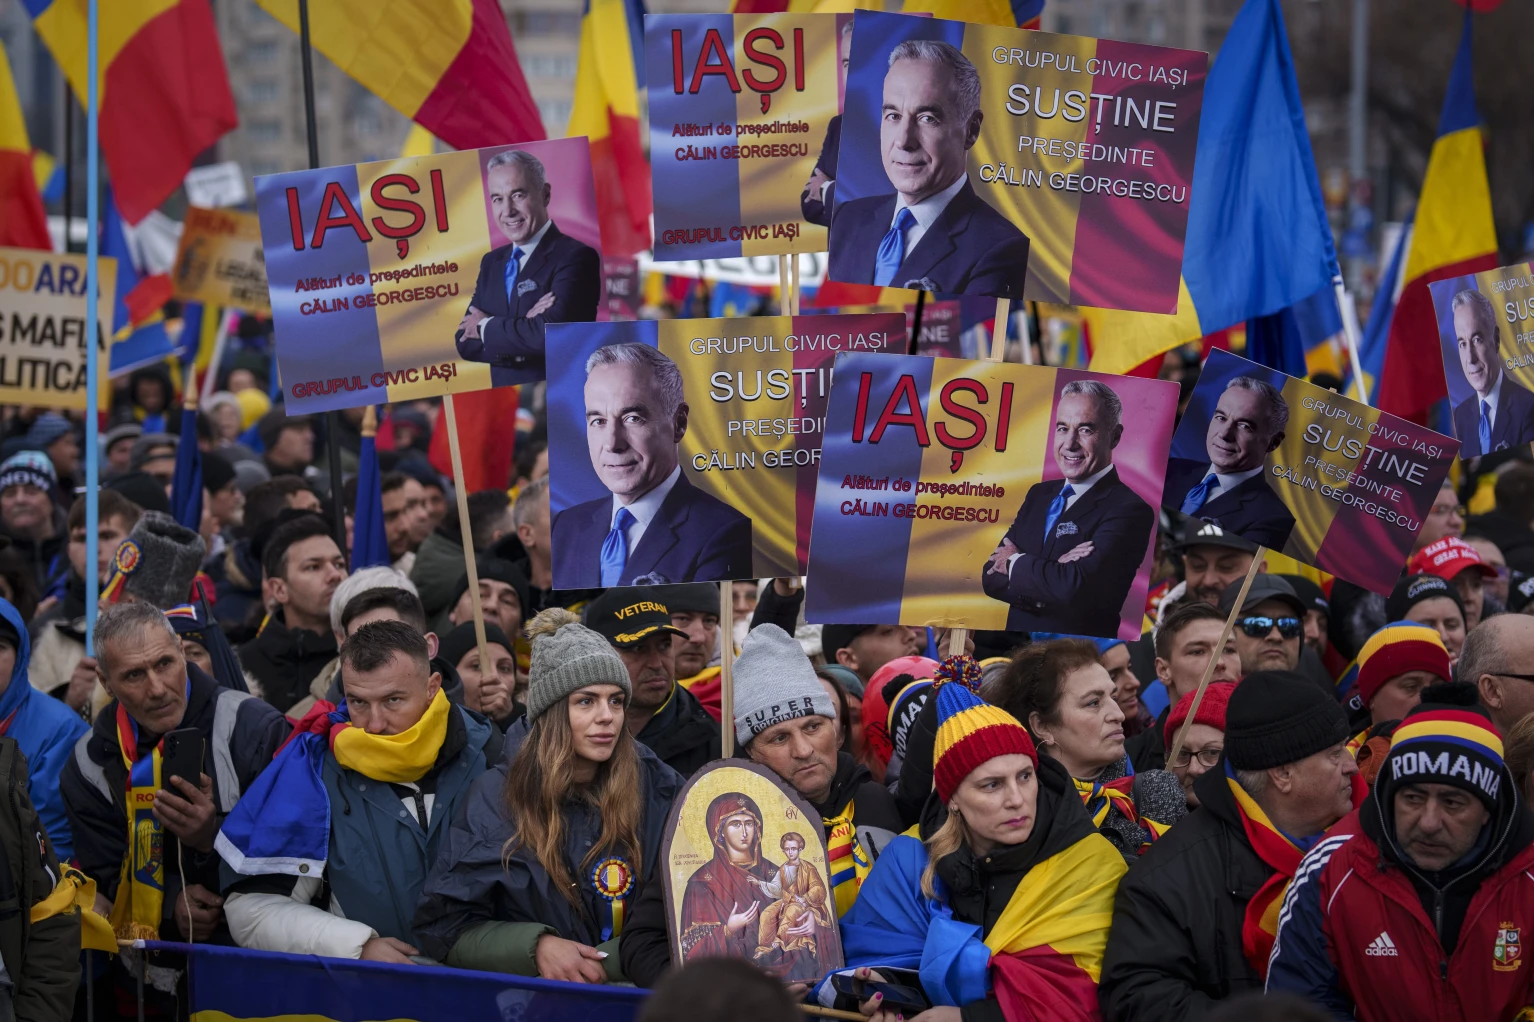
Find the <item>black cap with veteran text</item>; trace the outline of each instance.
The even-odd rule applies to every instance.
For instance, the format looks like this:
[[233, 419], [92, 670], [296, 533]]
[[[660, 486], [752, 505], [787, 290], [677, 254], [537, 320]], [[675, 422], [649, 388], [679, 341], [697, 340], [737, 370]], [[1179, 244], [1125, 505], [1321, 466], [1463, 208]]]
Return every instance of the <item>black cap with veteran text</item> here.
[[584, 624], [601, 635], [617, 648], [629, 648], [637, 645], [651, 635], [660, 632], [685, 638], [687, 634], [671, 624], [670, 611], [659, 589], [649, 586], [612, 587], [585, 606], [583, 613]]

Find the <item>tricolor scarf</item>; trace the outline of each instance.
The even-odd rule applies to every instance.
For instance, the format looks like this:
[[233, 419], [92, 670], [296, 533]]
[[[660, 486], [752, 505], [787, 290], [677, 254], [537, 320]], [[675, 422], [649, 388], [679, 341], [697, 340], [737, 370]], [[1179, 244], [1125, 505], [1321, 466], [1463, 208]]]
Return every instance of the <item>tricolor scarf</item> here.
[[414, 783], [433, 767], [445, 739], [450, 705], [440, 688], [419, 722], [397, 735], [373, 735], [351, 724], [345, 701], [339, 706], [318, 700], [225, 820], [214, 846], [228, 865], [241, 875], [281, 874], [318, 877], [325, 868], [329, 849], [330, 802], [323, 778], [324, 753], [331, 752], [342, 767], [383, 783]]
[[[1240, 785], [1226, 763], [1226, 779], [1240, 815], [1244, 831], [1253, 850], [1263, 862], [1275, 871], [1250, 900], [1246, 909], [1242, 929], [1243, 951], [1249, 963], [1265, 981], [1267, 975], [1268, 961], [1276, 936], [1280, 912], [1285, 894], [1307, 849], [1303, 848], [1274, 825], [1254, 799]], [[1354, 776], [1353, 804], [1356, 809], [1367, 790]]]
[[163, 827], [153, 814], [155, 793], [161, 789], [162, 740], [141, 757], [138, 745], [138, 725], [120, 703], [116, 711], [116, 725], [121, 755], [127, 772], [126, 789], [127, 849], [121, 868], [117, 893], [109, 916], [113, 930], [120, 939], [157, 939], [164, 898]]
[[1139, 827], [1144, 836], [1137, 850], [1141, 854], [1157, 839], [1169, 829], [1171, 825], [1141, 815], [1136, 808], [1133, 796], [1134, 768], [1127, 758], [1121, 762], [1126, 775], [1110, 780], [1085, 781], [1072, 777], [1073, 782], [1095, 826], [1101, 830], [1112, 811], [1116, 810], [1125, 818]]
[[849, 801], [839, 814], [833, 817], [823, 817], [827, 838], [828, 865], [836, 916], [839, 920], [850, 909], [857, 899], [859, 891], [871, 868], [868, 856], [857, 840], [853, 823], [854, 801]]

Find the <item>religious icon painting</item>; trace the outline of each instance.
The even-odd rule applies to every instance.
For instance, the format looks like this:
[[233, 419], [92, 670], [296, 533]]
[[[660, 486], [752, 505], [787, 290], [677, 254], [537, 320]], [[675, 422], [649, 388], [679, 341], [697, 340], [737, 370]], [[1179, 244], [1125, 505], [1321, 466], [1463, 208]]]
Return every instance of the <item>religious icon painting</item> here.
[[703, 769], [690, 780], [672, 807], [663, 854], [666, 904], [673, 961], [680, 963], [707, 957], [740, 957], [787, 982], [813, 982], [843, 965], [823, 829], [818, 814], [770, 770], [755, 764], [733, 761]]

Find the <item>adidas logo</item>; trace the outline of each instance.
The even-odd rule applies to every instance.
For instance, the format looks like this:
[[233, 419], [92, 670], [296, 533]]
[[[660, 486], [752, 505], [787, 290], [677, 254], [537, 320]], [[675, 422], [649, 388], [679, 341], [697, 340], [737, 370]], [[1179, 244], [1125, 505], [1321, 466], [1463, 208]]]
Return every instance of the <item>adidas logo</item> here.
[[1398, 950], [1387, 932], [1382, 932], [1373, 942], [1369, 944], [1365, 951], [1366, 956], [1381, 957], [1398, 957]]

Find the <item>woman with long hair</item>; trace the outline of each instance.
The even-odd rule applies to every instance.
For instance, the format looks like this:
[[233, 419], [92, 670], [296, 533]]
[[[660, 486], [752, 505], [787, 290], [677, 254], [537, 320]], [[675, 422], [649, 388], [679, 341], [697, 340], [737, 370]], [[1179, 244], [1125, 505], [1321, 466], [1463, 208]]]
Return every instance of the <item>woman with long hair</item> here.
[[617, 950], [626, 908], [656, 869], [665, 821], [683, 779], [628, 734], [623, 711], [631, 690], [627, 669], [611, 644], [564, 609], [542, 611], [526, 630], [533, 643], [526, 716], [513, 725], [506, 738], [510, 762], [476, 780], [463, 816], [456, 818], [432, 876], [423, 889], [413, 925], [424, 951], [450, 965], [579, 982], [621, 980]]
[[1040, 751], [1065, 767], [1096, 826], [1130, 860], [1187, 812], [1185, 796], [1176, 777], [1164, 771], [1135, 772], [1125, 750], [1124, 713], [1114, 698], [1115, 684], [1100, 660], [1096, 644], [1082, 639], [1062, 638], [1029, 645], [1015, 655], [1005, 672], [985, 689], [985, 696], [1024, 723]]
[[[1078, 1022], [1101, 1019], [1096, 991], [1116, 887], [1127, 868], [1123, 857], [1096, 831], [1062, 766], [1038, 755], [1027, 731], [1012, 715], [983, 701], [960, 682], [945, 681], [934, 696], [939, 726], [934, 749], [934, 789], [922, 812], [919, 837], [899, 836], [886, 846], [841, 925], [846, 961], [860, 979], [886, 980], [919, 987], [933, 1008], [920, 1016], [927, 1022], [960, 1022], [961, 1018], [1002, 1017], [1012, 1022], [1042, 1018]], [[871, 999], [858, 1006], [881, 1022], [893, 1022], [896, 1012]]]

